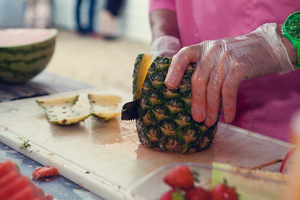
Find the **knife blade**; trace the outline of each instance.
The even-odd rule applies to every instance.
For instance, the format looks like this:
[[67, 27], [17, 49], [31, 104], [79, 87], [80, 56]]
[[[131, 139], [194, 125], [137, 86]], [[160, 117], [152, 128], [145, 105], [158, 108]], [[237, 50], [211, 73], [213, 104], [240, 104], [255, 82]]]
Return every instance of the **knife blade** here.
[[124, 104], [122, 108], [121, 116], [121, 120], [131, 120], [138, 119], [139, 116], [138, 113], [140, 102], [140, 101], [138, 98], [137, 100], [131, 101]]

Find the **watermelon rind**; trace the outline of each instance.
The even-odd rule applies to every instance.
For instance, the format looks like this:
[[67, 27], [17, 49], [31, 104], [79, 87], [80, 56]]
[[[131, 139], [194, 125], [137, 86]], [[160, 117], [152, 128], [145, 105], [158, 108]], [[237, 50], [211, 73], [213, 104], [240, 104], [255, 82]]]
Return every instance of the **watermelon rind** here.
[[53, 55], [55, 48], [56, 38], [58, 31], [55, 29], [49, 29], [51, 32], [50, 36], [44, 39], [38, 41], [23, 45], [11, 46], [0, 46], [0, 83], [22, 83], [30, 80], [44, 70], [50, 61]]

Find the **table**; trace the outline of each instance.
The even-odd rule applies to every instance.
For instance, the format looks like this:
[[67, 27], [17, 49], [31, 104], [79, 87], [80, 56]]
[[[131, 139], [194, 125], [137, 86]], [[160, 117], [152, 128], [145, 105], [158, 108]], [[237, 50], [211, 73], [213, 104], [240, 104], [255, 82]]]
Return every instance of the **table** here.
[[[65, 92], [89, 88], [94, 88], [91, 86], [83, 83], [68, 79], [52, 73], [43, 72], [30, 81], [22, 84], [0, 84], [0, 103], [10, 101], [35, 97], [58, 93]], [[60, 175], [55, 177], [45, 178], [35, 181], [34, 179], [33, 181], [36, 185], [44, 190], [45, 194], [52, 194], [55, 199], [66, 200], [80, 200], [84, 199], [97, 200], [101, 200], [101, 198], [83, 188], [77, 184]], [[9, 159], [17, 163], [20, 168], [20, 172], [25, 176], [31, 179], [32, 177], [31, 173], [35, 169], [44, 166], [39, 163], [33, 160], [11, 148], [4, 144], [0, 140], [0, 163], [8, 159]]]
[[[237, 166], [253, 168], [261, 166], [272, 161], [282, 159], [291, 147], [290, 144], [270, 138], [225, 124], [221, 123], [211, 148], [194, 154], [186, 155], [169, 154], [160, 152], [156, 152], [145, 148], [140, 145], [135, 132], [135, 126], [134, 122], [125, 123], [118, 118], [106, 123], [89, 118], [83, 123], [77, 126], [69, 127], [56, 126], [47, 122], [42, 110], [36, 104], [34, 100], [36, 97], [15, 101], [7, 101], [0, 104], [0, 139], [17, 151], [20, 144], [19, 137], [29, 138], [33, 145], [31, 146], [32, 154], [28, 151], [23, 154], [36, 158], [42, 157], [44, 166], [49, 163], [60, 167], [59, 170], [63, 176], [83, 186], [94, 193], [106, 199], [123, 199], [123, 195], [129, 185], [156, 169], [169, 163], [180, 162], [196, 162], [210, 164], [214, 161], [228, 163]], [[87, 93], [86, 89], [90, 92], [98, 89], [84, 85], [75, 82], [70, 94], [79, 94], [85, 98]], [[51, 81], [53, 94], [60, 97], [65, 91], [57, 91]], [[60, 77], [56, 77], [62, 83], [66, 82], [66, 85], [72, 85], [73, 81], [61, 81], [65, 78]], [[268, 167], [269, 170], [278, 170], [280, 165], [276, 164]], [[60, 90], [68, 87], [56, 86]], [[36, 134], [43, 130], [43, 135]], [[72, 150], [73, 148], [77, 150], [75, 154]], [[27, 112], [29, 107], [32, 112]], [[71, 188], [66, 191], [74, 191]], [[54, 196], [59, 194], [53, 192]], [[82, 105], [88, 106], [86, 103]], [[64, 141], [68, 141], [67, 145]], [[19, 122], [17, 125], [15, 121]]]

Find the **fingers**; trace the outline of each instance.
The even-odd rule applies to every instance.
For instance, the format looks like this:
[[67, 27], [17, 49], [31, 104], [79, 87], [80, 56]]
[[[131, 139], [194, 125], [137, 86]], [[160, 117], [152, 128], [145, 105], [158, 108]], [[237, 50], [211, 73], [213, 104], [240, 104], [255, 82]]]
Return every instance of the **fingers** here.
[[242, 80], [242, 77], [240, 72], [238, 69], [240, 64], [234, 60], [232, 60], [230, 66], [230, 71], [226, 77], [223, 84], [222, 91], [222, 107], [224, 116], [224, 120], [227, 124], [233, 121], [235, 117], [236, 112], [237, 98], [238, 89], [239, 85]]
[[207, 61], [208, 60], [204, 60], [196, 64], [191, 80], [192, 89], [191, 94], [192, 92], [191, 104], [191, 108], [192, 116], [195, 121], [200, 122], [204, 121], [207, 115], [207, 97], [206, 99], [207, 91], [207, 87], [210, 76], [211, 70], [212, 72], [212, 67], [211, 62]]
[[198, 122], [204, 121], [208, 127], [214, 125], [218, 117], [220, 107], [221, 97], [222, 99], [222, 107], [224, 115], [224, 119], [227, 124], [233, 121], [236, 112], [237, 94], [238, 87], [242, 79], [241, 73], [238, 69], [240, 68], [240, 62], [237, 62], [235, 58], [231, 60], [229, 54], [233, 52], [228, 51], [228, 52], [223, 54], [218, 60], [217, 65], [211, 60], [204, 59], [196, 68], [193, 75], [192, 80], [192, 115], [194, 120]]
[[175, 56], [174, 56], [171, 63], [169, 67], [168, 73], [165, 80], [165, 85], [170, 89], [177, 89], [179, 86], [186, 70], [189, 64], [191, 63], [195, 63], [197, 60], [197, 48], [193, 46], [192, 46], [181, 49]]
[[232, 84], [234, 83], [230, 80], [230, 76], [229, 78], [228, 76], [224, 83], [224, 85], [222, 89], [222, 106], [224, 118], [224, 122], [229, 123], [233, 121], [236, 113], [237, 95], [237, 88], [236, 84]]
[[191, 80], [192, 88], [192, 93], [191, 108], [193, 119], [198, 122], [204, 121], [209, 126], [213, 125], [217, 118], [219, 108], [220, 100], [220, 93], [222, 84], [223, 76], [222, 67], [216, 68], [217, 62], [219, 58], [219, 54], [215, 54], [219, 51], [219, 45], [213, 46], [213, 43], [209, 42], [204, 42], [206, 43], [202, 43], [204, 51], [201, 56], [202, 60], [198, 62], [195, 69]]
[[226, 123], [233, 121], [236, 112], [237, 94], [238, 87], [243, 77], [239, 69], [242, 66], [237, 66], [242, 62], [236, 62], [239, 61], [233, 58], [234, 51], [228, 48], [225, 50], [221, 43], [213, 43], [208, 42], [198, 45], [190, 46], [182, 49], [174, 56], [165, 81], [166, 86], [170, 89], [177, 89], [181, 82], [187, 68], [190, 63], [197, 63], [191, 78], [191, 94], [192, 92], [191, 101], [191, 110], [193, 119], [198, 122], [204, 122], [209, 127], [215, 124], [219, 113], [221, 98], [222, 100], [222, 107], [224, 115], [224, 119]]
[[207, 114], [205, 120], [205, 124], [209, 127], [213, 125], [216, 121], [218, 116], [220, 105], [221, 98], [221, 94], [224, 78], [223, 66], [222, 64], [218, 64], [214, 69], [211, 74], [210, 77], [207, 87], [206, 100], [207, 98]]

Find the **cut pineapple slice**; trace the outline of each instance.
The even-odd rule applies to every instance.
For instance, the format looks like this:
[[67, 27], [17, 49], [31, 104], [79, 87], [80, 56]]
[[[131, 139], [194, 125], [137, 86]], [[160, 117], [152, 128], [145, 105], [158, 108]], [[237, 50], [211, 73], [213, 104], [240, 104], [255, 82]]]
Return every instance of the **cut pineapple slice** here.
[[121, 100], [122, 100], [120, 96], [116, 95], [98, 94], [88, 94], [88, 98], [91, 106], [91, 115], [98, 117], [105, 120], [109, 120], [121, 114], [121, 110], [120, 106]]
[[134, 100], [142, 98], [141, 97], [141, 93], [144, 82], [149, 68], [150, 68], [151, 65], [152, 55], [148, 54], [140, 54], [137, 58], [135, 64], [135, 68], [133, 76], [134, 77], [134, 81], [133, 86], [134, 86], [133, 93]]
[[84, 120], [88, 117], [89, 117], [89, 114], [85, 114], [83, 115], [73, 110], [73, 107], [76, 103], [78, 101], [79, 95], [67, 97], [60, 98], [56, 98], [41, 100], [36, 100], [36, 101], [40, 107], [41, 106], [44, 110], [50, 122], [62, 125], [70, 125], [78, 123]]
[[235, 188], [241, 200], [281, 200], [283, 196], [281, 196], [286, 189], [286, 184], [288, 177], [281, 173], [268, 171], [254, 170], [232, 166], [232, 165], [221, 163], [213, 163], [212, 180], [212, 187], [216, 185], [225, 181], [227, 185]]

